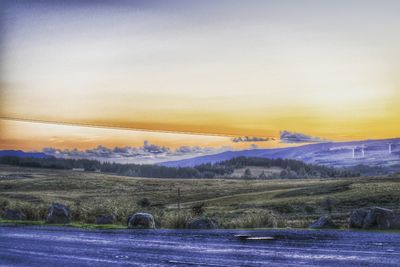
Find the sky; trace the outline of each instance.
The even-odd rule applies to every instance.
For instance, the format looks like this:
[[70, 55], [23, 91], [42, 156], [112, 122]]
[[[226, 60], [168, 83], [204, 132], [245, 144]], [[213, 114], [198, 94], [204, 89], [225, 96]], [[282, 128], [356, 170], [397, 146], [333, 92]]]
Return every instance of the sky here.
[[[400, 68], [399, 1], [342, 0], [336, 1], [287, 0], [275, 1], [117, 1], [6, 1], [1, 3], [0, 79], [0, 149], [40, 150], [45, 147], [64, 149], [88, 149], [98, 146], [140, 146], [146, 140], [176, 149], [183, 145], [218, 148], [230, 146], [237, 150], [256, 144], [262, 147], [279, 147], [291, 142], [280, 142], [281, 132], [286, 130], [323, 140], [335, 141], [400, 137]], [[264, 142], [232, 142], [232, 138], [240, 136], [270, 138]], [[136, 131], [81, 127], [76, 124], [129, 128]], [[18, 120], [71, 123], [75, 126], [22, 121]]]

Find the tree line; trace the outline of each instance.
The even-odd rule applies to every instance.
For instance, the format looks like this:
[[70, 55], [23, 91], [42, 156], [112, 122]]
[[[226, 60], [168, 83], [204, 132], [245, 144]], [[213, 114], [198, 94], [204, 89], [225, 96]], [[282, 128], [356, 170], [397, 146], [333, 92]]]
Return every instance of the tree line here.
[[254, 177], [246, 170], [247, 172], [244, 178], [285, 178], [290, 179], [305, 178], [353, 177], [360, 174], [349, 170], [310, 164], [295, 160], [285, 159], [272, 159], [252, 157], [238, 157], [228, 160], [211, 164], [212, 163], [203, 164], [193, 167], [167, 167], [158, 165], [142, 164], [122, 164], [110, 162], [101, 162], [97, 160], [81, 159], [67, 159], [51, 157], [49, 158], [24, 158], [12, 156], [4, 156], [0, 158], [0, 164], [5, 164], [17, 166], [40, 168], [61, 169], [81, 169], [87, 171], [95, 171], [135, 177], [172, 178], [229, 178], [233, 173], [235, 169], [251, 166], [263, 167], [267, 168], [274, 167], [278, 167], [282, 169], [279, 175], [275, 177]]

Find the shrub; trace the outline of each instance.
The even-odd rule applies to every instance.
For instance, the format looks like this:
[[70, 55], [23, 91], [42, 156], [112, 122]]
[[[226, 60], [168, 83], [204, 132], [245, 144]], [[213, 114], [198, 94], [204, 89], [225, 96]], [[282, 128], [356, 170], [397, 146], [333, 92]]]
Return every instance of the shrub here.
[[309, 214], [311, 214], [315, 212], [315, 207], [314, 207], [310, 205], [306, 205], [304, 208], [305, 211]]
[[244, 228], [276, 228], [278, 225], [278, 219], [276, 215], [271, 211], [263, 211], [259, 212], [254, 212], [247, 214], [242, 217], [237, 219], [233, 222], [233, 226], [235, 227]]
[[43, 220], [47, 217], [48, 207], [44, 205], [40, 205], [28, 203], [24, 203], [18, 202], [12, 207], [10, 208], [15, 209], [22, 211], [26, 216], [26, 219], [35, 221], [39, 220]]
[[275, 206], [273, 209], [281, 213], [291, 213], [295, 211], [295, 209], [291, 204], [285, 203], [278, 206]]
[[179, 212], [181, 213], [175, 212], [171, 213], [170, 213], [163, 217], [161, 222], [161, 226], [167, 228], [180, 229], [185, 229], [188, 223], [192, 218], [189, 213], [183, 212]]
[[194, 216], [199, 216], [204, 214], [205, 210], [205, 203], [203, 202], [202, 202], [194, 204], [191, 208], [191, 211]]
[[151, 204], [150, 200], [147, 198], [142, 198], [137, 201], [137, 205], [141, 207], [149, 207]]
[[0, 200], [0, 211], [3, 210], [5, 210], [10, 204], [8, 200], [4, 199]]
[[327, 212], [328, 210], [328, 213], [332, 213], [332, 212], [334, 208], [334, 200], [330, 199], [332, 198], [327, 197], [327, 199], [326, 197], [322, 203], [322, 205]]

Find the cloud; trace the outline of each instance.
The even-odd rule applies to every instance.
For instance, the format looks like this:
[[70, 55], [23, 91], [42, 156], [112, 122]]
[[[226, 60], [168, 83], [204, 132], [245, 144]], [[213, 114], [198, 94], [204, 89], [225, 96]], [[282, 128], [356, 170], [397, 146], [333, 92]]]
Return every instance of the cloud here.
[[102, 161], [109, 161], [121, 163], [138, 163], [143, 164], [152, 163], [156, 163], [164, 161], [175, 160], [210, 154], [231, 150], [231, 147], [223, 147], [217, 148], [193, 146], [182, 146], [175, 149], [150, 143], [145, 140], [143, 146], [137, 147], [129, 147], [131, 146], [108, 148], [101, 145], [94, 148], [85, 150], [71, 149], [73, 150], [67, 149], [63, 150], [51, 147], [43, 148], [42, 152], [48, 155], [63, 158], [95, 159]]
[[215, 149], [210, 147], [206, 147], [192, 146], [180, 146], [182, 147], [178, 147], [175, 151], [177, 153], [185, 154], [190, 153], [210, 153], [214, 151]]
[[152, 144], [151, 144], [146, 140], [145, 140], [143, 145], [142, 150], [149, 153], [156, 154], [166, 153], [170, 151], [170, 149], [168, 147], [160, 146]]
[[233, 143], [248, 142], [265, 142], [274, 139], [259, 137], [255, 137], [243, 136], [241, 137], [235, 137], [231, 139]]
[[250, 149], [258, 149], [259, 148], [257, 144], [251, 144], [250, 147]]
[[317, 137], [310, 136], [302, 133], [293, 132], [285, 131], [285, 130], [280, 132], [280, 139], [281, 143], [312, 143], [327, 142], [328, 140]]

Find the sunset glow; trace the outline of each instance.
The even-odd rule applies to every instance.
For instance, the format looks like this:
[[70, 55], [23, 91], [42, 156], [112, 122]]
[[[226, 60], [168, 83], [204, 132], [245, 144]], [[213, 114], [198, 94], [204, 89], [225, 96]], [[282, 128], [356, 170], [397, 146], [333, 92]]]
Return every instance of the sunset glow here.
[[[399, 1], [251, 1], [202, 1], [197, 3], [182, 1], [106, 1], [96, 5], [85, 2], [73, 1], [64, 4], [44, 1], [30, 4], [23, 2], [4, 4], [2, 17], [0, 105], [1, 117], [88, 124], [138, 129], [176, 132], [178, 134], [166, 134], [137, 131], [128, 131], [0, 120], [0, 149], [38, 149], [48, 146], [64, 148], [90, 148], [100, 144], [110, 146], [138, 145], [147, 139], [173, 147], [184, 145], [249, 147], [248, 143], [232, 144], [231, 136], [253, 136], [278, 138], [280, 130], [288, 130], [335, 141], [400, 137], [400, 82], [398, 72], [400, 66]], [[263, 147], [283, 146], [277, 141], [258, 144]], [[222, 136], [183, 135], [179, 132], [189, 133], [216, 134]]]

